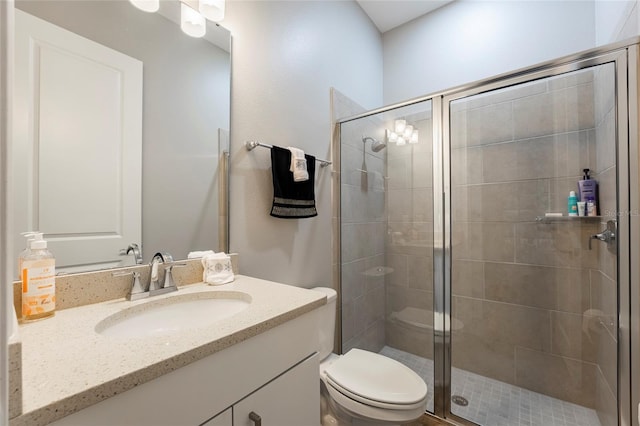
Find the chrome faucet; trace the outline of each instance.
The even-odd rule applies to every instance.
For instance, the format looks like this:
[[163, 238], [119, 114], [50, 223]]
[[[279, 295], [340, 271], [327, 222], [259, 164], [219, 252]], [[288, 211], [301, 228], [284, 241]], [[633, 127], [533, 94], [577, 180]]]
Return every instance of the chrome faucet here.
[[[150, 264], [150, 272], [149, 295], [152, 296], [177, 291], [177, 287], [172, 276], [172, 268], [176, 266], [186, 266], [186, 263], [178, 263], [174, 262], [173, 258], [170, 254], [165, 252], [163, 253], [158, 252], [153, 257]], [[159, 265], [164, 264], [164, 270], [161, 277]]]
[[606, 229], [600, 233], [589, 236], [588, 245], [589, 250], [592, 250], [592, 240], [598, 240], [606, 243], [609, 249], [609, 250], [615, 251], [616, 247], [617, 222], [613, 220], [609, 220], [607, 223], [607, 229]]
[[[149, 282], [147, 286], [143, 286], [140, 280], [140, 272], [125, 271], [113, 272], [112, 275], [117, 276], [132, 275], [133, 279], [131, 288], [127, 296], [128, 300], [132, 301], [144, 298], [176, 291], [178, 290], [175, 282], [172, 276], [172, 268], [178, 266], [186, 266], [186, 263], [178, 263], [174, 262], [173, 257], [167, 252], [162, 253], [158, 252], [153, 257], [150, 263]], [[160, 267], [161, 263], [164, 266], [161, 271]]]
[[119, 254], [122, 256], [125, 256], [131, 253], [133, 253], [136, 265], [137, 264], [142, 264], [143, 260], [141, 249], [139, 248], [138, 244], [134, 243], [132, 243], [125, 249], [121, 249]]

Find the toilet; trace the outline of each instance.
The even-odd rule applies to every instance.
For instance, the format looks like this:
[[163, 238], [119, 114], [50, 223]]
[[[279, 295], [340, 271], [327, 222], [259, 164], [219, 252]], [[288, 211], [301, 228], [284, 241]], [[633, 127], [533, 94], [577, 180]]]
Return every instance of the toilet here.
[[426, 411], [427, 395], [427, 386], [421, 377], [404, 365], [394, 360], [376, 353], [354, 348], [343, 355], [333, 354], [335, 318], [337, 293], [332, 289], [322, 287], [312, 288], [327, 295], [327, 304], [321, 308], [319, 317], [320, 345], [321, 426], [338, 426], [351, 425], [355, 426], [384, 425], [388, 426], [411, 422], [419, 418]]

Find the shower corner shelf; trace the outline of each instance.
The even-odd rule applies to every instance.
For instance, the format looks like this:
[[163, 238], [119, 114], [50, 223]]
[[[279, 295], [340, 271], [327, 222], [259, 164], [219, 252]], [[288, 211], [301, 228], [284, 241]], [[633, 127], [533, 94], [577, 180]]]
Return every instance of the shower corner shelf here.
[[545, 224], [556, 223], [566, 223], [570, 222], [579, 223], [585, 222], [588, 223], [600, 222], [603, 218], [603, 216], [537, 216], [535, 219], [536, 222]]

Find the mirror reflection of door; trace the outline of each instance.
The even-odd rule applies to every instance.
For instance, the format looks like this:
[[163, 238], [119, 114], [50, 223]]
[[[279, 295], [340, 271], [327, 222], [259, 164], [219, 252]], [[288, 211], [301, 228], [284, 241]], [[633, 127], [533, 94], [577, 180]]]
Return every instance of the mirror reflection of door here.
[[[130, 243], [141, 242], [142, 73], [142, 62], [16, 9], [14, 140], [13, 149], [16, 163], [24, 167], [14, 167], [14, 228], [18, 231], [43, 231], [56, 258], [58, 270], [74, 271], [117, 266], [127, 257], [120, 256], [119, 251]], [[26, 243], [17, 236], [14, 246], [20, 251]]]

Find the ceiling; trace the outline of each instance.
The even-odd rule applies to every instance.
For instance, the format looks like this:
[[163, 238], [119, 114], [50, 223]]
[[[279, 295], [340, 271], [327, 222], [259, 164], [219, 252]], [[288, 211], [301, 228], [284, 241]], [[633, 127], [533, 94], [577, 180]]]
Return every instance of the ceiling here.
[[454, 0], [356, 0], [361, 7], [374, 23], [381, 33], [385, 32], [430, 12], [453, 1]]

